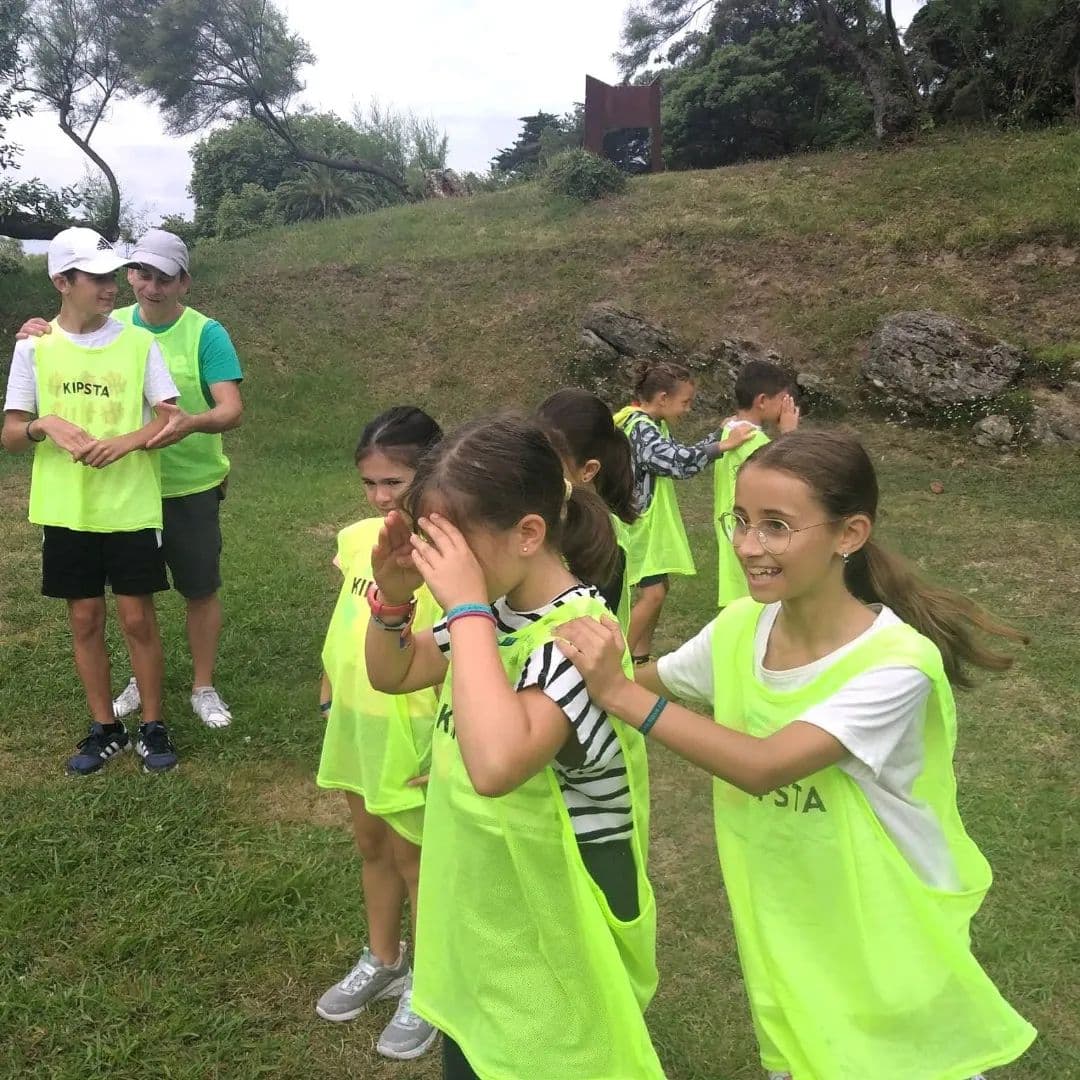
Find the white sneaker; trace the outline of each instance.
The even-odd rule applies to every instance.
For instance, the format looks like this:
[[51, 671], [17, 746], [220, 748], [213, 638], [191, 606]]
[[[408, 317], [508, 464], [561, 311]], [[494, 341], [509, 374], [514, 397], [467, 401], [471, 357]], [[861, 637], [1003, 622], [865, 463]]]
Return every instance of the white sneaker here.
[[112, 706], [114, 718], [120, 720], [129, 716], [141, 709], [141, 698], [136, 679], [132, 677], [127, 685], [114, 700]]
[[194, 714], [198, 716], [207, 727], [217, 729], [229, 726], [232, 720], [232, 714], [214, 687], [197, 687], [193, 692], [190, 699]]
[[790, 1073], [772, 1072], [768, 1072], [768, 1080], [792, 1080], [792, 1077]]

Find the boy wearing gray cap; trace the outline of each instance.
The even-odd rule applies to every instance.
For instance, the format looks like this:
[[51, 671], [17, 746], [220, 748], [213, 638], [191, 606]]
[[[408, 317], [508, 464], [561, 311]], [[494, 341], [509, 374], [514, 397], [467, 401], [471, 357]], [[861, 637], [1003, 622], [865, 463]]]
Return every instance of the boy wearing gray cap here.
[[[243, 409], [239, 386], [243, 376], [238, 356], [225, 327], [183, 303], [191, 284], [188, 249], [178, 235], [152, 228], [138, 240], [129, 258], [128, 280], [138, 303], [115, 311], [116, 320], [151, 333], [180, 392], [181, 417], [149, 447], [161, 450], [164, 555], [175, 587], [185, 599], [187, 634], [193, 667], [192, 710], [208, 727], [221, 728], [231, 723], [231, 712], [214, 687], [213, 674], [222, 623], [220, 561], [221, 545], [219, 511], [230, 466], [222, 446], [222, 433], [240, 425]], [[133, 678], [112, 704], [116, 718], [121, 719], [144, 707], [137, 680]], [[47, 332], [42, 320], [30, 320], [18, 335]]]

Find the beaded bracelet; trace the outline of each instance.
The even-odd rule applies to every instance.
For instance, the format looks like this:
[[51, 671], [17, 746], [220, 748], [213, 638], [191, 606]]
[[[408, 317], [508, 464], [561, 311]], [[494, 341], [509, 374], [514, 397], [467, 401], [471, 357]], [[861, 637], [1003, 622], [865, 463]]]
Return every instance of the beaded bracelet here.
[[667, 699], [660, 695], [656, 702], [639, 728], [640, 734], [644, 736], [648, 734], [666, 707], [669, 703]]
[[452, 626], [453, 622], [461, 618], [470, 617], [481, 617], [489, 619], [493, 625], [497, 625], [497, 620], [490, 606], [477, 603], [467, 603], [454, 606], [446, 612], [445, 622], [448, 629]]

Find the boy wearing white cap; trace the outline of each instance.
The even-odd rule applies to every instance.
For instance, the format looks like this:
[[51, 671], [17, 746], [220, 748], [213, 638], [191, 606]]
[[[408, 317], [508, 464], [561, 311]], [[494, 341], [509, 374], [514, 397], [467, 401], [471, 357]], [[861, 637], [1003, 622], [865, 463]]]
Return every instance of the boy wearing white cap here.
[[[182, 303], [190, 287], [189, 252], [179, 236], [154, 228], [139, 239], [129, 259], [128, 279], [138, 303], [115, 311], [118, 321], [151, 332], [179, 389], [182, 415], [149, 445], [161, 450], [164, 556], [176, 589], [185, 598], [187, 633], [193, 668], [192, 709], [209, 728], [227, 727], [233, 717], [213, 685], [213, 674], [222, 622], [220, 562], [221, 538], [218, 507], [224, 498], [229, 462], [223, 451], [221, 434], [240, 425], [243, 409], [239, 386], [243, 376], [237, 353], [224, 326]], [[114, 715], [120, 720], [144, 706], [137, 678], [133, 678], [114, 702]], [[30, 320], [19, 334], [48, 332], [41, 320]]]
[[180, 394], [150, 333], [110, 318], [117, 295], [116, 271], [128, 262], [92, 229], [74, 228], [60, 232], [48, 246], [48, 272], [62, 300], [49, 336], [16, 343], [9, 376], [1, 441], [10, 452], [34, 450], [28, 518], [43, 529], [43, 594], [67, 601], [76, 664], [92, 716], [90, 732], [67, 763], [70, 772], [82, 775], [95, 772], [131, 744], [127, 730], [113, 717], [109, 661], [105, 640], [105, 586], [110, 585], [144, 706], [136, 747], [147, 772], [165, 771], [177, 765], [176, 753], [161, 718], [162, 650], [152, 595], [168, 588], [161, 545], [162, 514], [157, 456], [146, 449], [155, 435], [171, 438], [183, 415], [173, 404]]

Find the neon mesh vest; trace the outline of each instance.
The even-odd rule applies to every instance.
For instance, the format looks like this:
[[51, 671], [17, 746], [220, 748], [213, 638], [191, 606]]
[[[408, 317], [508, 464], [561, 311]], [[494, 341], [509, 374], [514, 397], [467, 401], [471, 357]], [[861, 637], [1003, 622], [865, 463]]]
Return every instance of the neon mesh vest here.
[[[432, 688], [403, 695], [389, 695], [372, 689], [366, 670], [365, 641], [371, 611], [365, 598], [368, 584], [372, 581], [371, 553], [384, 519], [364, 519], [341, 531], [338, 544], [343, 581], [322, 651], [322, 664], [331, 684], [332, 704], [326, 724], [317, 782], [319, 786], [347, 790], [362, 796], [369, 813], [387, 820], [404, 838], [417, 845], [421, 843], [420, 817], [402, 812], [424, 808], [424, 787], [409, 787], [407, 782], [428, 772], [437, 698]], [[414, 629], [429, 629], [441, 613], [427, 587], [418, 590]]]
[[714, 811], [718, 848], [754, 1024], [766, 1069], [791, 1072], [794, 1080], [963, 1080], [1016, 1059], [1031, 1044], [1036, 1031], [1004, 1000], [971, 953], [968, 927], [991, 883], [990, 867], [960, 821], [952, 762], [956, 731], [955, 703], [936, 647], [909, 626], [899, 625], [874, 634], [800, 690], [783, 693], [764, 688], [754, 676], [754, 635], [762, 606], [746, 598], [727, 608], [714, 623], [713, 648], [716, 721], [759, 738], [768, 736], [836, 693], [846, 682], [876, 667], [904, 665], [920, 669], [933, 683], [925, 720], [925, 764], [913, 794], [936, 814], [963, 886], [954, 893], [924, 884], [884, 830], [856, 782], [835, 765], [760, 799], [719, 780], [714, 780]]
[[[665, 476], [653, 476], [653, 496], [649, 506], [633, 525], [627, 527], [625, 535], [628, 558], [628, 579], [630, 586], [636, 585], [642, 578], [664, 574], [691, 576], [697, 573], [680, 512], [673, 479]], [[628, 436], [639, 423], [656, 423], [634, 406], [626, 406], [613, 415], [614, 422]], [[664, 420], [657, 425], [665, 438], [670, 438], [670, 429]]]
[[627, 535], [629, 528], [617, 515], [612, 514], [611, 519], [617, 543], [622, 552], [624, 560], [622, 583], [616, 614], [616, 618], [624, 635], [628, 633], [631, 611], [631, 594], [632, 590], [629, 577], [629, 551]]
[[[161, 451], [162, 494], [165, 499], [206, 491], [218, 486], [229, 473], [230, 463], [224, 454], [222, 435], [198, 432], [190, 435]], [[187, 412], [197, 414], [207, 411], [207, 402], [202, 389], [199, 368], [199, 344], [203, 328], [209, 320], [206, 316], [186, 306], [177, 322], [167, 330], [153, 334], [164, 356], [165, 362], [180, 393], [177, 404]], [[114, 312], [114, 318], [132, 326], [136, 304]]]
[[[718, 545], [718, 606], [722, 608], [749, 593], [744, 571], [732, 543], [724, 533], [720, 523], [721, 515], [734, 509], [735, 487], [738, 471], [749, 456], [770, 441], [766, 434], [759, 430], [742, 445], [726, 452], [714, 463], [714, 524]], [[733, 428], [730, 424], [723, 429], [722, 439], [728, 438]]]
[[[39, 417], [54, 414], [79, 426], [98, 439], [135, 432], [144, 426], [144, 384], [147, 359], [152, 339], [147, 331], [127, 326], [109, 346], [88, 349], [72, 343], [53, 320], [53, 332], [35, 339], [34, 364]], [[161, 492], [157, 453], [138, 449], [102, 469], [91, 468], [75, 461], [49, 438], [35, 445], [28, 516], [33, 523], [87, 532], [128, 532], [162, 527]]]
[[[549, 766], [503, 797], [485, 798], [475, 794], [453, 733], [452, 667], [445, 680], [434, 735], [420, 879], [413, 1009], [457, 1042], [482, 1080], [658, 1080], [664, 1076], [642, 1015], [656, 988], [655, 902], [646, 874], [649, 792], [644, 740], [616, 720], [612, 722], [623, 750], [632, 795], [639, 917], [629, 923], [618, 920], [585, 868], [554, 770]], [[515, 685], [530, 653], [552, 639], [557, 626], [571, 618], [610, 614], [598, 598], [574, 598], [498, 644], [507, 676]]]

